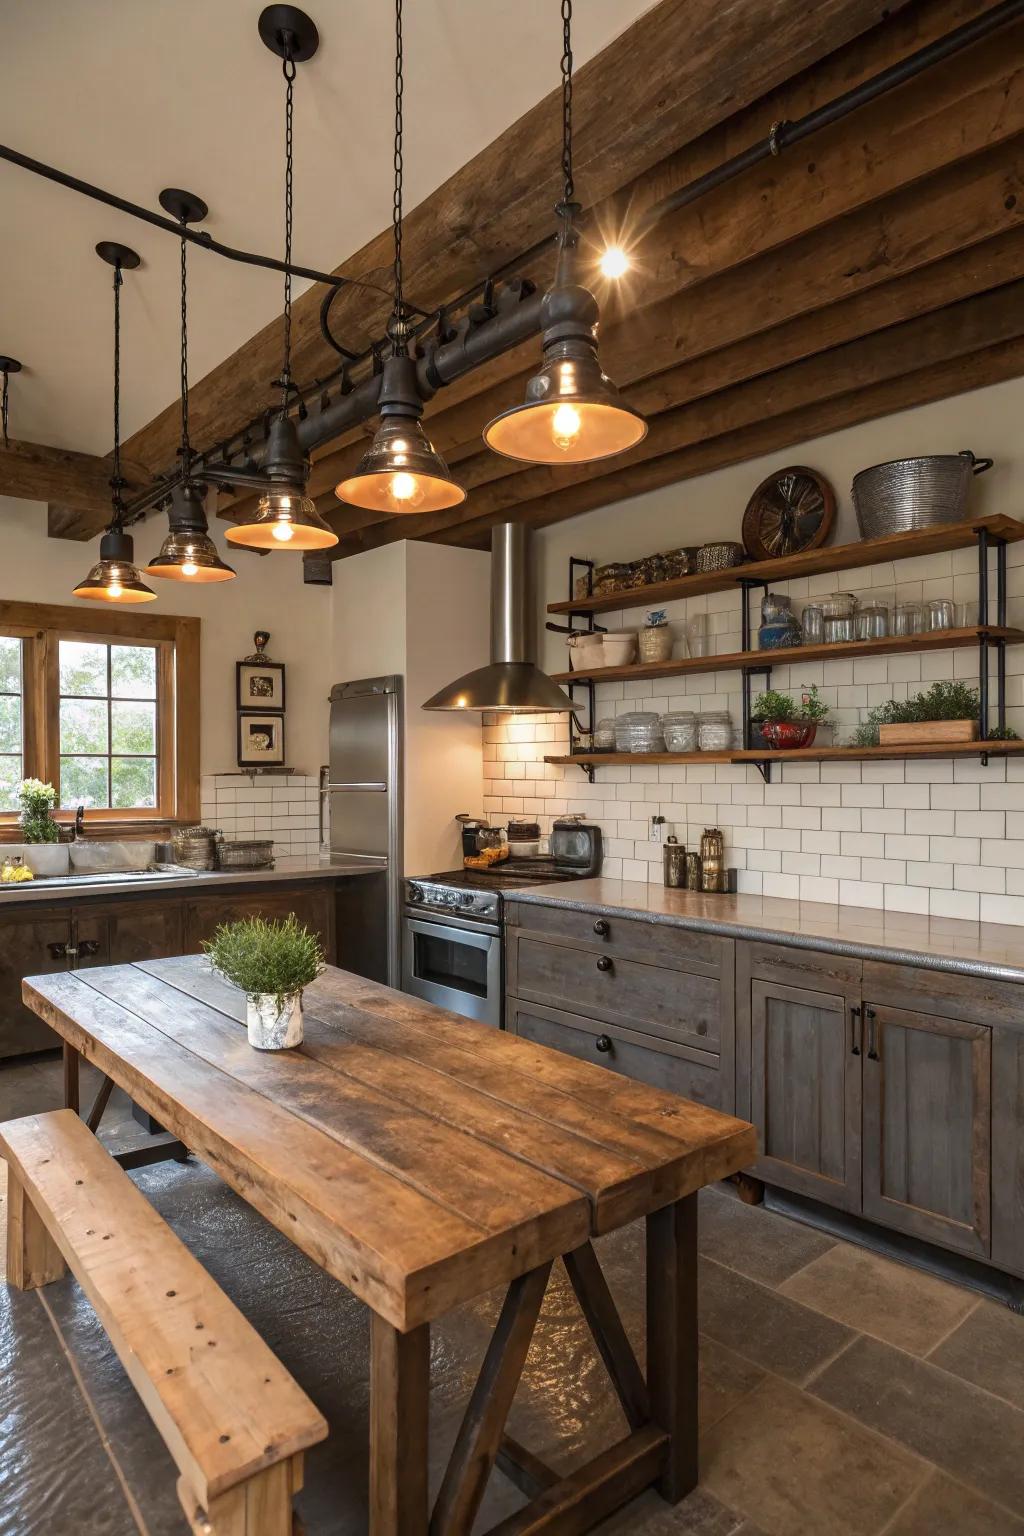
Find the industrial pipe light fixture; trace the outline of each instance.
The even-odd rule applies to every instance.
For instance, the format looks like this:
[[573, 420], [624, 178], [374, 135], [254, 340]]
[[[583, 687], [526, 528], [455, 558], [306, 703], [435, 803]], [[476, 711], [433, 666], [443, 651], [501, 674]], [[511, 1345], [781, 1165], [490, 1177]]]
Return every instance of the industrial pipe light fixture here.
[[124, 504], [121, 494], [124, 484], [121, 472], [120, 449], [120, 291], [123, 282], [122, 271], [137, 268], [140, 262], [138, 254], [126, 246], [115, 242], [102, 242], [96, 246], [96, 253], [114, 269], [113, 430], [114, 437], [112, 473], [110, 483], [112, 494], [112, 519], [100, 542], [100, 558], [73, 591], [75, 597], [117, 604], [140, 604], [155, 600], [156, 594], [142, 580], [134, 561], [134, 548], [132, 536], [124, 531]]
[[396, 33], [393, 222], [394, 256], [393, 268], [394, 302], [388, 333], [393, 352], [384, 365], [379, 400], [381, 421], [369, 450], [362, 457], [354, 475], [340, 482], [335, 493], [342, 501], [368, 510], [396, 514], [439, 511], [456, 506], [466, 500], [466, 491], [452, 479], [446, 463], [428, 439], [420, 423], [423, 406], [417, 383], [416, 366], [408, 354], [410, 326], [403, 294], [402, 243], [403, 145], [403, 59], [402, 0], [395, 0]]
[[[191, 479], [192, 452], [189, 434], [187, 327], [187, 240], [181, 238], [181, 328], [180, 361], [181, 417], [180, 483], [172, 493], [172, 505], [168, 518], [169, 530], [158, 553], [145, 567], [146, 574], [162, 578], [200, 583], [231, 580], [236, 572], [222, 560], [209, 533], [202, 493]], [[201, 199], [179, 189], [165, 189], [160, 195], [161, 206], [178, 219], [183, 231], [189, 223], [204, 220], [209, 210]]]
[[498, 415], [484, 430], [484, 442], [498, 453], [517, 460], [553, 464], [589, 463], [627, 450], [642, 440], [648, 428], [641, 415], [623, 402], [614, 383], [601, 371], [595, 333], [600, 310], [592, 294], [574, 282], [575, 255], [578, 241], [575, 220], [581, 209], [574, 199], [572, 155], [572, 65], [571, 34], [572, 0], [562, 0], [563, 52], [561, 65], [563, 92], [563, 197], [556, 210], [562, 222], [554, 284], [543, 302], [543, 365], [527, 384], [525, 402]]
[[331, 548], [339, 539], [318, 512], [314, 501], [306, 493], [308, 466], [287, 408], [295, 388], [291, 371], [293, 180], [293, 96], [296, 64], [313, 56], [319, 44], [318, 32], [311, 19], [298, 9], [286, 4], [266, 7], [259, 19], [259, 33], [266, 46], [281, 58], [285, 86], [285, 263], [282, 372], [276, 384], [282, 391], [281, 411], [271, 426], [264, 463], [267, 485], [253, 512], [226, 530], [228, 544], [263, 550], [289, 550], [300, 551]]

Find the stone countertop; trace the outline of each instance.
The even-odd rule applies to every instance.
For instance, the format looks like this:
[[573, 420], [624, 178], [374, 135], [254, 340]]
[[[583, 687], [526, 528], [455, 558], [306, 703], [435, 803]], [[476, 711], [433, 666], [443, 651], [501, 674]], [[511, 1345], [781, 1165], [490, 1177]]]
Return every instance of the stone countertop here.
[[382, 872], [382, 866], [372, 865], [353, 859], [318, 860], [290, 857], [276, 859], [273, 869], [204, 871], [156, 877], [150, 881], [137, 878], [91, 880], [87, 877], [77, 877], [71, 880], [37, 878], [33, 881], [0, 886], [0, 910], [4, 903], [41, 902], [64, 905], [69, 901], [87, 897], [153, 896], [159, 893], [208, 892], [214, 888], [257, 883], [277, 883], [308, 879], [346, 877]]
[[525, 888], [509, 894], [507, 902], [560, 907], [600, 915], [626, 914], [642, 921], [779, 944], [1015, 982], [1024, 982], [1024, 928], [854, 907], [748, 895], [707, 895], [640, 882], [598, 878]]

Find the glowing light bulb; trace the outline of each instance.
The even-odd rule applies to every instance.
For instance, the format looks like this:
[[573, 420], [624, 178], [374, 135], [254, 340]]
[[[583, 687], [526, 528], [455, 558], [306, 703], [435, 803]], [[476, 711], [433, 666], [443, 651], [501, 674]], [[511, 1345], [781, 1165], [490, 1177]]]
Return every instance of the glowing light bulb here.
[[410, 474], [401, 472], [392, 475], [389, 488], [391, 496], [397, 501], [407, 501], [413, 498], [417, 490], [415, 478]]
[[197, 575], [199, 567], [193, 560], [188, 560], [183, 563], [181, 568], [183, 577], [193, 577]]
[[563, 403], [556, 409], [552, 422], [552, 435], [556, 446], [562, 449], [568, 449], [574, 445], [580, 433], [582, 422], [579, 411], [571, 404]]
[[120, 598], [123, 594], [124, 589], [120, 580], [115, 578], [108, 583], [107, 592], [110, 598], [115, 599]]
[[281, 543], [286, 543], [292, 540], [294, 536], [294, 526], [289, 522], [283, 522], [279, 521], [274, 523], [272, 530], [272, 535], [275, 540]]
[[611, 246], [604, 251], [600, 259], [600, 270], [605, 277], [613, 279], [621, 278], [629, 269], [630, 263], [627, 255], [620, 247]]

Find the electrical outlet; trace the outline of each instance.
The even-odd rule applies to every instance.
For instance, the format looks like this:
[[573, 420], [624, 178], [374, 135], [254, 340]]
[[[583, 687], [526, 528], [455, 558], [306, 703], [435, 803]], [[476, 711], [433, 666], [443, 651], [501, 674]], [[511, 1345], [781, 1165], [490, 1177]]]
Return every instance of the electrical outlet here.
[[653, 842], [660, 843], [664, 840], [666, 824], [666, 818], [661, 815], [653, 815], [651, 818], [651, 839]]

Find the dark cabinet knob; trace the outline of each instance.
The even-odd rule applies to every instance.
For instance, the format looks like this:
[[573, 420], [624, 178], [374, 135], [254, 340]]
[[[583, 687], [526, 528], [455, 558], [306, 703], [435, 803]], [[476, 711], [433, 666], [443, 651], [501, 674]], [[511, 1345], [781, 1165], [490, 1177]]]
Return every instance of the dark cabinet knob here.
[[604, 972], [610, 972], [613, 968], [613, 962], [608, 956], [600, 956], [597, 961], [597, 970]]
[[600, 1035], [595, 1042], [595, 1047], [598, 1052], [607, 1053], [612, 1050], [612, 1040], [606, 1035]]
[[608, 937], [610, 930], [610, 925], [605, 919], [599, 919], [594, 922], [593, 929], [594, 933], [601, 937]]

